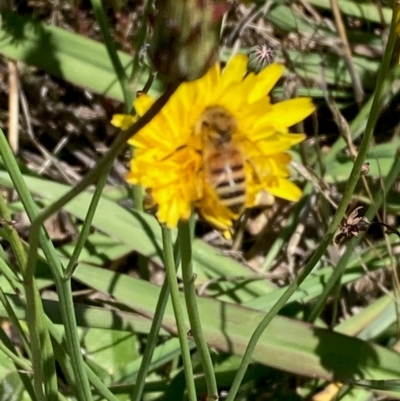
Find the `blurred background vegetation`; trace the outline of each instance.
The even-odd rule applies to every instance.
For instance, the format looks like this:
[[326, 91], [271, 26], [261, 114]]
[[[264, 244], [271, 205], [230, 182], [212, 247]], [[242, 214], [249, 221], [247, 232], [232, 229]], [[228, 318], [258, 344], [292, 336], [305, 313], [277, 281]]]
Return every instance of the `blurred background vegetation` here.
[[[225, 399], [248, 343], [258, 323], [289, 286], [295, 291], [261, 336], [235, 400], [379, 400], [400, 398], [397, 381], [400, 377], [398, 291], [400, 183], [399, 179], [399, 71], [397, 47], [387, 48], [393, 5], [377, 1], [321, 0], [272, 0], [233, 2], [221, 21], [219, 55], [223, 64], [236, 52], [249, 53], [258, 45], [270, 49], [276, 61], [286, 65], [286, 73], [273, 92], [274, 101], [299, 96], [311, 96], [318, 112], [291, 131], [307, 133], [308, 139], [294, 150], [293, 177], [305, 192], [298, 204], [278, 200], [272, 208], [251, 211], [236, 229], [233, 241], [227, 240], [202, 221], [196, 222], [193, 257], [203, 330], [213, 358], [220, 399]], [[45, 223], [50, 240], [41, 234], [38, 262], [33, 263], [34, 278], [30, 281], [28, 243], [30, 220], [74, 187], [100, 162], [120, 133], [108, 123], [114, 113], [123, 112], [128, 100], [150, 83], [149, 94], [160, 96], [165, 85], [155, 75], [146, 58], [146, 45], [150, 42], [152, 2], [113, 0], [95, 1], [17, 0], [0, 3], [0, 125], [4, 133], [0, 141], [0, 182], [2, 193], [0, 204], [0, 400], [184, 400], [187, 394], [172, 306], [168, 303], [158, 336], [148, 336], [165, 275], [160, 227], [152, 215], [142, 211], [124, 180], [130, 156], [128, 147], [114, 160], [108, 175], [103, 170], [104, 190], [99, 192], [93, 221], [86, 222], [95, 186], [77, 195]], [[365, 172], [349, 195], [347, 214], [335, 240], [324, 235], [332, 229], [331, 221], [344, 192], [360, 148]], [[207, 399], [204, 375], [193, 341], [189, 340], [198, 399]], [[137, 379], [145, 348], [149, 341], [156, 347], [147, 375]], [[299, 289], [294, 280], [313, 256], [318, 258]], [[362, 205], [358, 212], [370, 219], [361, 227], [352, 211]], [[372, 140], [361, 143], [368, 122]], [[88, 228], [86, 242], [78, 243], [83, 228]], [[143, 395], [134, 392], [138, 382], [144, 387]], [[117, 55], [124, 75], [110, 57]], [[79, 258], [73, 253], [83, 245]], [[5, 134], [14, 154], [6, 147]], [[62, 266], [70, 268], [63, 277]], [[379, 80], [378, 69], [385, 71]]]

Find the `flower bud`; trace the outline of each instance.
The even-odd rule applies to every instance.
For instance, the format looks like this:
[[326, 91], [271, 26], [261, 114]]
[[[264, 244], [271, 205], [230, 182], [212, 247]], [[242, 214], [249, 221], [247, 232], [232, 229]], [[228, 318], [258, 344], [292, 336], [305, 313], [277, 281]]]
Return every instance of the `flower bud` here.
[[256, 73], [256, 74], [262, 71], [266, 66], [271, 64], [274, 62], [275, 54], [275, 50], [271, 47], [265, 44], [261, 44], [263, 45], [258, 45], [253, 47], [249, 50], [247, 54], [249, 58], [248, 67], [248, 71]]
[[150, 49], [150, 57], [154, 67], [166, 82], [179, 82], [197, 80], [217, 61], [219, 40], [218, 29], [218, 24], [223, 14], [229, 7], [228, 3], [213, 4], [212, 0], [160, 0], [156, 3], [158, 7]]

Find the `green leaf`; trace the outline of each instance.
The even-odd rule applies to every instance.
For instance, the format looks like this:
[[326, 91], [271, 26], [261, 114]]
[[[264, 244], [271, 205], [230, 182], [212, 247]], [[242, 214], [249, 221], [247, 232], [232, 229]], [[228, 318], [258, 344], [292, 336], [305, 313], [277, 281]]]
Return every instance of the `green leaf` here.
[[[276, 316], [261, 337], [254, 354], [254, 360], [266, 365], [294, 373], [314, 377], [318, 377], [330, 380], [351, 377], [374, 379], [393, 379], [400, 376], [400, 355], [375, 344], [314, 327], [308, 324]], [[239, 355], [243, 354], [250, 337], [263, 316], [262, 312], [239, 306], [210, 299], [199, 298], [198, 302], [205, 336], [209, 345], [223, 351]], [[149, 283], [107, 270], [85, 266], [75, 272], [74, 278], [88, 286], [112, 296], [146, 316], [152, 316], [158, 298], [159, 288]], [[175, 320], [171, 304], [168, 304], [162, 325], [172, 332], [176, 332]]]
[[[125, 251], [136, 251], [160, 263], [161, 259], [161, 236], [160, 227], [155, 218], [147, 214], [128, 210], [110, 200], [103, 198], [99, 202], [93, 222], [95, 227], [115, 240], [121, 242], [126, 245]], [[235, 281], [223, 283], [222, 287], [227, 293], [237, 287], [234, 297], [244, 302], [251, 299], [255, 296], [267, 293], [276, 288], [266, 280], [260, 280], [246, 267], [226, 256], [214, 248], [200, 240], [195, 240], [193, 245], [194, 263], [199, 282], [212, 278], [225, 277], [244, 277], [248, 279], [237, 284]], [[70, 187], [39, 178], [24, 176], [26, 184], [31, 192], [42, 197], [46, 204], [56, 200], [67, 191]], [[83, 192], [66, 206], [66, 210], [80, 219], [84, 219], [92, 197], [91, 192]], [[12, 183], [7, 173], [0, 170], [0, 183], [7, 186], [12, 187]]]
[[109, 381], [114, 379], [112, 378], [124, 376], [124, 370], [127, 364], [138, 357], [136, 334], [126, 331], [121, 331], [98, 329], [93, 328], [86, 331], [84, 338], [84, 343], [87, 353], [87, 357], [106, 371], [109, 377]]
[[[21, 61], [29, 65], [33, 65], [53, 75], [97, 93], [122, 101], [123, 96], [120, 84], [115, 76], [115, 72], [104, 45], [93, 40], [60, 28], [33, 21], [13, 13], [3, 13], [0, 28], [0, 53], [12, 59]], [[132, 57], [125, 53], [118, 52], [122, 64], [129, 77], [132, 66]], [[147, 79], [147, 72], [143, 70], [137, 82], [132, 83], [132, 91], [142, 89]], [[160, 94], [160, 85], [156, 83], [149, 92], [154, 95]]]

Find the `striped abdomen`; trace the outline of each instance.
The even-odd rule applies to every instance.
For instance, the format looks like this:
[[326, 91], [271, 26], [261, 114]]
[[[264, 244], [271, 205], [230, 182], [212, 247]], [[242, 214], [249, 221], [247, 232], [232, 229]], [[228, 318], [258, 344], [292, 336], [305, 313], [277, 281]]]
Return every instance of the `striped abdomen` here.
[[217, 147], [209, 149], [204, 155], [204, 170], [206, 182], [212, 186], [221, 202], [224, 205], [236, 214], [241, 212], [245, 203], [246, 195], [246, 188], [245, 165], [243, 154], [240, 149], [232, 142], [224, 143]]

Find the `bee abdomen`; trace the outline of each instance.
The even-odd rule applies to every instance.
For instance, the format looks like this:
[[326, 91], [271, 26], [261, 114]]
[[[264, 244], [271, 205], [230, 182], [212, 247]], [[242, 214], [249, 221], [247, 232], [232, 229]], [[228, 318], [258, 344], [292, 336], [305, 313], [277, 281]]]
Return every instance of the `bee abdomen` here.
[[241, 212], [245, 203], [245, 190], [240, 190], [242, 191], [238, 191], [232, 192], [223, 196], [220, 196], [221, 203], [229, 209], [234, 213], [236, 214]]
[[242, 209], [245, 202], [246, 194], [246, 185], [244, 172], [243, 165], [242, 168], [235, 171], [230, 170], [230, 175], [226, 170], [222, 173], [225, 179], [219, 179], [217, 185], [215, 186], [215, 190], [222, 204], [228, 208], [235, 213], [239, 213]]
[[226, 166], [222, 167], [214, 167], [212, 170], [212, 174], [217, 175], [215, 176], [219, 175], [237, 173], [240, 175], [243, 170], [244, 167], [242, 163], [237, 163], [239, 164], [231, 165], [230, 165], [228, 169]]
[[205, 174], [206, 180], [214, 189], [217, 196], [222, 204], [236, 214], [241, 212], [245, 203], [246, 195], [246, 188], [245, 163], [242, 152], [237, 147], [232, 144], [225, 144], [225, 145], [206, 154], [205, 161]]

